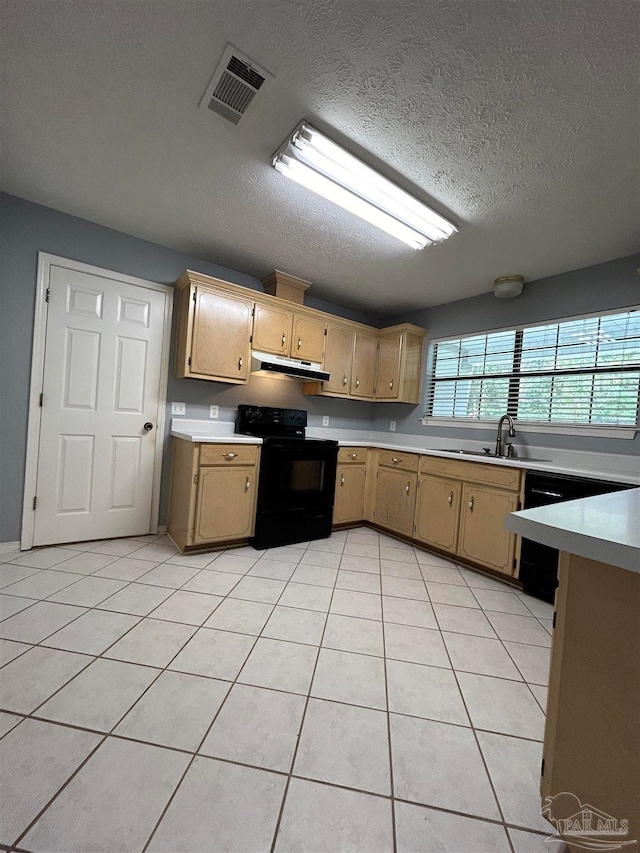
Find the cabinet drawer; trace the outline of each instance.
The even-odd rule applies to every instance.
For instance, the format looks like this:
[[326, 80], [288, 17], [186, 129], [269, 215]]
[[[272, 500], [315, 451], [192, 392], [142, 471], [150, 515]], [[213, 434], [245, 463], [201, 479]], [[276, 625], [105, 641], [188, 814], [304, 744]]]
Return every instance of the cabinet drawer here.
[[256, 445], [234, 444], [203, 444], [200, 448], [200, 465], [252, 465], [256, 463], [257, 459], [258, 448]]
[[497, 486], [510, 490], [519, 491], [521, 479], [521, 470], [516, 468], [440, 458], [429, 456], [421, 456], [420, 469], [421, 473], [453, 478], [466, 481]]
[[415, 454], [391, 451], [383, 450], [379, 450], [379, 465], [394, 468], [415, 472], [418, 472], [419, 456]]
[[367, 457], [367, 448], [361, 447], [345, 447], [339, 448], [338, 455], [338, 463], [349, 464], [362, 464], [366, 463]]

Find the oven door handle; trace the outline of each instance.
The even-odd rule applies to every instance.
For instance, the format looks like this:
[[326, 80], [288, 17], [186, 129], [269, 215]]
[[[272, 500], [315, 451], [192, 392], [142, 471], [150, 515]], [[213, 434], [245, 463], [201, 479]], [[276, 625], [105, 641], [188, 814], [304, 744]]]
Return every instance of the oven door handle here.
[[565, 497], [563, 494], [547, 490], [545, 490], [534, 488], [530, 488], [530, 494], [534, 494], [543, 496], [548, 497], [557, 498], [561, 498]]

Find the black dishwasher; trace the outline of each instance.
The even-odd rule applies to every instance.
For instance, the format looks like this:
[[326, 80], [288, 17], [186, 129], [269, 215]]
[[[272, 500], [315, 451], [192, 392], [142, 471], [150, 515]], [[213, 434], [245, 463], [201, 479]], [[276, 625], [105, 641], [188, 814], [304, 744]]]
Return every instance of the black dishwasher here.
[[[542, 472], [528, 471], [526, 476], [524, 506], [527, 509], [623, 490], [632, 487], [624, 484]], [[520, 568], [519, 577], [527, 593], [553, 603], [557, 585], [558, 565], [558, 550], [524, 538], [521, 547]]]

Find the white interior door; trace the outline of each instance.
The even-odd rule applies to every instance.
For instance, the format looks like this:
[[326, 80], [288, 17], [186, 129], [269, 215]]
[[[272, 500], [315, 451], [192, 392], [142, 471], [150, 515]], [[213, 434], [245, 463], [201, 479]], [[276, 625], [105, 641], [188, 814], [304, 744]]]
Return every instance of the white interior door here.
[[49, 269], [47, 314], [33, 545], [38, 545], [144, 534], [150, 530], [156, 449], [159, 408], [166, 304], [169, 294], [164, 290], [152, 289], [105, 276], [52, 264]]

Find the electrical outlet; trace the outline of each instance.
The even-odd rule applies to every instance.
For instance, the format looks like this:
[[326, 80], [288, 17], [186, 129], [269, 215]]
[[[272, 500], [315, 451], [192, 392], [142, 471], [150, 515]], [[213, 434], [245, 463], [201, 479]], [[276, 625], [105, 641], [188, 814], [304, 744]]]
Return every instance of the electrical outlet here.
[[171, 415], [184, 416], [186, 413], [186, 404], [183, 402], [171, 402]]
[[395, 432], [396, 430], [396, 422], [395, 420], [391, 420], [390, 423], [390, 431]]
[[219, 417], [219, 406], [217, 405], [210, 405], [210, 413], [209, 415], [210, 419], [218, 419]]
[[322, 419], [322, 426], [324, 427], [328, 427], [330, 422], [329, 416], [323, 416]]

